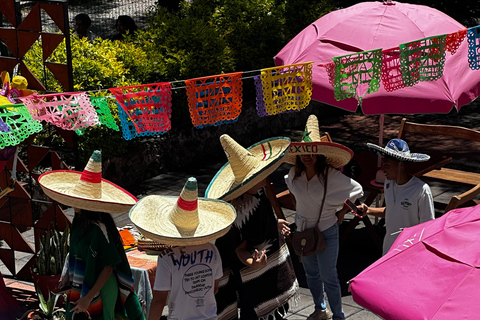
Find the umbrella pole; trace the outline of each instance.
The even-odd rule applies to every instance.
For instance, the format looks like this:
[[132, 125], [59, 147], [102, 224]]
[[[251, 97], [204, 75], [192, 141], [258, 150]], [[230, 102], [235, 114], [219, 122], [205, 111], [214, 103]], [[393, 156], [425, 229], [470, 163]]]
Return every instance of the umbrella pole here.
[[[383, 142], [384, 124], [384, 114], [381, 114], [379, 118], [379, 141], [378, 145], [381, 147], [383, 146]], [[380, 168], [381, 166], [381, 157], [379, 156], [378, 155], [377, 168]]]

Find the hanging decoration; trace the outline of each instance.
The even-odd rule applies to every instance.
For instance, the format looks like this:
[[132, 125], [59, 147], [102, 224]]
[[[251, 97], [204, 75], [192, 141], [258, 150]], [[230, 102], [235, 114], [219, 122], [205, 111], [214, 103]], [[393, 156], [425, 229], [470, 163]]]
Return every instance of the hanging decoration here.
[[[104, 125], [111, 129], [116, 130], [114, 131], [119, 131], [119, 128], [114, 118], [113, 117], [106, 97], [99, 97], [91, 96], [90, 99], [92, 105], [97, 113], [99, 119], [99, 123]], [[81, 129], [76, 131], [77, 135], [82, 135], [85, 131], [85, 129]]]
[[464, 29], [447, 35], [446, 39], [445, 50], [449, 52], [453, 55], [454, 55], [464, 40], [467, 34], [468, 29]]
[[328, 75], [329, 82], [333, 87], [335, 80], [335, 64], [332, 60], [332, 62], [327, 63], [322, 66], [324, 66], [326, 70]]
[[[108, 89], [115, 95], [119, 108], [119, 115], [121, 115], [121, 121], [124, 138], [128, 140], [138, 136], [153, 136], [163, 134], [171, 129], [171, 83], [156, 83], [152, 84], [139, 85], [115, 88]], [[124, 112], [122, 114], [120, 109]]]
[[443, 74], [445, 59], [445, 49], [446, 35], [439, 35], [441, 36], [430, 37], [407, 43], [400, 44], [400, 58], [403, 82], [406, 87], [414, 85], [420, 81], [437, 81]]
[[96, 125], [98, 122], [98, 116], [89, 99], [85, 92], [76, 92], [72, 93], [63, 93], [40, 95], [35, 94], [21, 98], [27, 108], [34, 119], [40, 121], [45, 121], [65, 130], [77, 130]]
[[312, 93], [312, 66], [313, 62], [302, 63], [262, 69], [261, 72], [262, 87], [266, 113], [270, 116], [292, 110], [298, 111], [307, 107], [310, 102]]
[[382, 68], [381, 79], [384, 87], [387, 92], [391, 92], [405, 87], [403, 80], [401, 69], [400, 54], [399, 46], [391, 49], [383, 50], [382, 55]]
[[478, 26], [468, 29], [468, 33], [467, 35], [469, 47], [468, 53], [468, 57], [469, 67], [473, 70], [479, 70], [480, 68], [480, 26]]
[[31, 135], [40, 132], [43, 128], [41, 123], [33, 119], [28, 110], [21, 104], [8, 105], [0, 106], [0, 119], [11, 128], [9, 132], [0, 132], [0, 150], [8, 146], [15, 146], [19, 144]]
[[185, 81], [190, 114], [193, 125], [197, 128], [202, 128], [206, 126], [216, 126], [237, 121], [241, 112], [242, 102], [242, 73], [239, 72], [186, 80]]
[[[376, 49], [332, 58], [335, 65], [335, 74], [334, 89], [335, 99], [338, 101], [348, 98], [355, 97], [361, 106], [362, 99], [366, 94], [378, 91], [380, 85], [382, 50], [380, 49]], [[359, 91], [365, 91], [359, 95]], [[362, 88], [366, 85], [366, 89]]]
[[254, 82], [256, 90], [256, 104], [257, 114], [259, 117], [263, 117], [268, 115], [266, 111], [265, 106], [263, 91], [261, 79], [261, 75], [258, 75], [254, 76]]
[[10, 126], [7, 125], [4, 121], [0, 119], [0, 132], [4, 132], [6, 133], [11, 132], [11, 130]]

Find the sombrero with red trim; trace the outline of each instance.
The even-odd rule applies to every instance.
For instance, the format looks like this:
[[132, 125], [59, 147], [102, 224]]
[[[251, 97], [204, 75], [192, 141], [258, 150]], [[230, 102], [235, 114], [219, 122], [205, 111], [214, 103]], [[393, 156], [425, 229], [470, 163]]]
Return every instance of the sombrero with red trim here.
[[198, 198], [198, 193], [197, 180], [191, 176], [184, 185], [179, 197], [172, 196], [150, 195], [143, 198], [130, 210], [129, 215], [130, 219], [145, 237], [165, 245], [197, 245], [206, 243], [216, 239], [227, 233], [236, 216], [236, 212], [232, 205], [220, 200], [202, 198]]
[[67, 170], [56, 170], [44, 173], [39, 177], [38, 182], [47, 196], [56, 201], [62, 204], [76, 208], [99, 212], [116, 213], [122, 213], [128, 211], [137, 201], [136, 197], [117, 185], [101, 177], [101, 152], [97, 150], [93, 152], [83, 172]]
[[220, 141], [227, 157], [229, 161], [219, 170], [210, 183], [205, 193], [205, 197], [228, 201], [236, 198], [243, 194], [262, 180], [266, 178], [272, 173], [281, 165], [290, 144], [290, 139], [286, 137], [277, 137], [263, 140], [253, 145], [246, 149], [236, 142], [228, 135], [225, 134], [220, 137]]
[[285, 158], [285, 162], [291, 164], [296, 164], [296, 155], [323, 155], [326, 159], [326, 163], [335, 168], [341, 167], [347, 164], [353, 157], [353, 151], [349, 148], [338, 143], [328, 141], [327, 136], [321, 136], [317, 117], [314, 115], [310, 115], [307, 120], [303, 136], [301, 142], [292, 142], [286, 157]]

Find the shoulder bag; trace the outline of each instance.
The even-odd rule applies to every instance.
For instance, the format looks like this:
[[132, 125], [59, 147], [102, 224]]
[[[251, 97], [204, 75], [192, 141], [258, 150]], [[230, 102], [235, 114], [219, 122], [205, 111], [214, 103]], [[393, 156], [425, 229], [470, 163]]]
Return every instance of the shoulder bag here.
[[293, 233], [292, 238], [292, 246], [295, 252], [299, 257], [301, 263], [303, 256], [307, 256], [315, 254], [320, 252], [324, 250], [326, 246], [326, 243], [321, 232], [318, 228], [318, 226], [322, 212], [326, 196], [328, 175], [328, 170], [325, 179], [324, 192], [321, 206], [319, 215], [316, 223], [314, 227], [306, 229], [300, 232]]

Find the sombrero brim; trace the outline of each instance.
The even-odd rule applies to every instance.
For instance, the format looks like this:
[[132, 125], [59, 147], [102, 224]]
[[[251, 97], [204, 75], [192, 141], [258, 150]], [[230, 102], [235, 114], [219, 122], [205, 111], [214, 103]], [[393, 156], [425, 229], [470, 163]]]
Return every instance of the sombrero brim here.
[[260, 181], [266, 178], [272, 173], [281, 165], [290, 144], [290, 139], [286, 137], [277, 137], [263, 140], [249, 147], [247, 150], [262, 161], [245, 177], [241, 183], [235, 185], [235, 177], [229, 162], [228, 162], [219, 170], [210, 183], [205, 192], [205, 197], [229, 201], [238, 197], [247, 191]]
[[199, 224], [195, 231], [194, 236], [188, 237], [183, 237], [169, 218], [169, 215], [177, 201], [179, 197], [152, 195], [142, 199], [130, 210], [129, 215], [130, 219], [144, 236], [150, 239], [166, 245], [197, 245], [206, 243], [216, 239], [227, 233], [236, 217], [235, 209], [229, 204], [225, 202], [213, 199], [198, 198], [198, 208]]
[[66, 170], [55, 170], [43, 174], [39, 177], [38, 182], [47, 196], [56, 201], [62, 204], [73, 207], [86, 210], [113, 213], [122, 213], [128, 211], [137, 201], [136, 197], [117, 185], [114, 184], [107, 180], [103, 179], [101, 181], [102, 194], [101, 198], [90, 198], [75, 194], [74, 189], [81, 176], [81, 172]]
[[325, 155], [327, 164], [328, 164], [335, 168], [341, 167], [345, 165], [352, 159], [353, 155], [353, 151], [349, 148], [343, 145], [337, 143], [331, 142], [322, 142], [292, 142], [284, 162], [295, 165], [297, 155], [306, 155], [310, 154]]
[[408, 157], [393, 151], [386, 148], [383, 148], [377, 145], [371, 143], [367, 143], [367, 147], [368, 147], [370, 151], [377, 155], [384, 157], [388, 157], [396, 159], [400, 161], [420, 162], [424, 162], [430, 160], [430, 156], [425, 154], [415, 153], [410, 153], [410, 157]]

